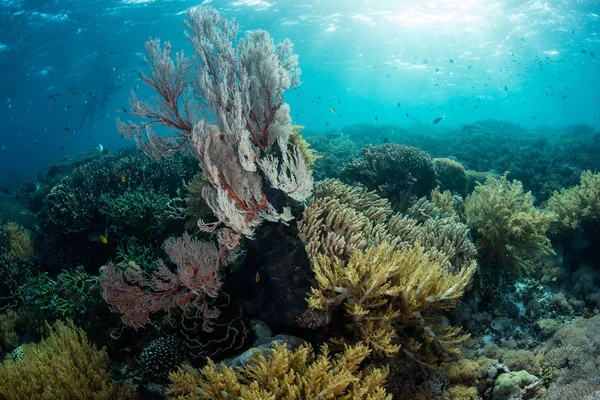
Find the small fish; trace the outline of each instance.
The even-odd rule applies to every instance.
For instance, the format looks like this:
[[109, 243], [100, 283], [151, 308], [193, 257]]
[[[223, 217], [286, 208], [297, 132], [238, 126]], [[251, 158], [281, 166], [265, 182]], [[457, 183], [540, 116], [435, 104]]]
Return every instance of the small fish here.
[[389, 143], [389, 140], [386, 136], [383, 140], [383, 143]]
[[10, 190], [6, 188], [4, 188], [0, 191], [3, 193], [9, 195], [11, 194]]
[[504, 87], [505, 92], [506, 91], [508, 91], [508, 89], [506, 85]]
[[582, 49], [581, 52], [582, 54], [586, 54], [587, 52], [587, 50], [586, 49]]
[[70, 129], [66, 127], [63, 129], [66, 131], [70, 131]]
[[453, 59], [449, 59], [449, 62], [453, 64], [454, 62], [454, 60]]
[[90, 136], [86, 139], [89, 141], [93, 140], [93, 136]]
[[255, 276], [255, 283], [259, 283], [261, 280], [261, 276], [259, 271], [258, 270]]
[[406, 113], [406, 117], [408, 118], [409, 117], [409, 113]]
[[401, 104], [399, 101], [397, 104], [397, 107], [400, 107], [401, 105]]
[[377, 116], [376, 116], [374, 116], [374, 120], [376, 120], [377, 122], [378, 118]]
[[329, 125], [328, 121], [327, 123], [326, 121], [325, 126], [328, 127]]
[[433, 120], [433, 124], [437, 124], [446, 117], [442, 116], [440, 117], [438, 117]]
[[64, 151], [67, 147], [66, 143], [65, 145], [64, 143], [61, 148], [61, 151]]
[[127, 113], [127, 111], [125, 107], [122, 107], [122, 111], [123, 113]]
[[108, 244], [108, 239], [103, 235], [99, 235], [99, 240], [104, 244]]
[[332, 113], [336, 113], [337, 112], [336, 108], [332, 108], [331, 111]]
[[126, 176], [125, 178], [124, 174], [121, 173], [120, 176], [120, 181], [123, 183], [127, 182], [126, 181]]
[[595, 58], [595, 52], [590, 52], [589, 55], [594, 58]]

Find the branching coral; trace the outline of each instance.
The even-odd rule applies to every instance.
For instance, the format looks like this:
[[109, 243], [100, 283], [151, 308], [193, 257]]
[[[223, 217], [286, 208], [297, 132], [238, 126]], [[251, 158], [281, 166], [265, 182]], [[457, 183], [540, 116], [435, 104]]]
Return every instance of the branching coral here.
[[475, 230], [477, 237], [477, 246], [485, 259], [484, 266], [496, 274], [514, 273], [519, 269], [530, 269], [532, 265], [532, 259], [536, 251], [547, 253], [553, 253], [549, 240], [545, 235], [554, 216], [549, 213], [534, 208], [531, 192], [523, 193], [522, 184], [518, 181], [509, 181], [505, 175], [500, 178], [488, 177], [484, 185], [477, 186], [474, 191], [466, 200], [465, 209], [468, 225]]
[[[355, 251], [346, 263], [338, 258], [319, 255], [314, 260], [314, 269], [317, 285], [313, 289], [308, 301], [311, 308], [332, 313], [342, 304], [350, 321], [349, 328], [360, 339], [367, 343], [379, 353], [388, 354], [396, 353], [400, 348], [394, 337], [402, 334], [401, 329], [411, 326], [420, 326], [423, 330], [423, 342], [440, 344], [449, 338], [440, 339], [445, 335], [436, 335], [435, 318], [431, 318], [429, 311], [451, 308], [453, 301], [461, 297], [475, 270], [474, 263], [454, 273], [426, 254], [421, 246], [417, 244], [413, 248], [399, 251], [387, 242], [365, 252]], [[455, 341], [462, 338], [457, 332], [446, 331], [447, 336], [454, 336]], [[408, 347], [419, 347], [414, 344]]]
[[7, 359], [0, 367], [0, 398], [9, 400], [28, 399], [133, 399], [133, 394], [131, 388], [118, 386], [111, 378], [108, 370], [109, 364], [108, 355], [104, 349], [98, 350], [95, 345], [90, 345], [83, 330], [77, 327], [71, 322], [65, 323], [59, 320], [51, 327], [49, 336], [37, 344], [26, 344], [22, 345], [24, 356], [21, 360]]
[[360, 365], [370, 352], [367, 346], [359, 344], [353, 347], [346, 347], [344, 352], [332, 357], [327, 346], [323, 346], [319, 354], [315, 355], [309, 345], [303, 345], [293, 352], [288, 350], [285, 344], [275, 344], [267, 358], [257, 350], [253, 356], [249, 365], [235, 369], [222, 365], [218, 367], [211, 361], [199, 372], [188, 366], [170, 375], [171, 383], [166, 392], [174, 398], [182, 400], [248, 399], [263, 400], [345, 399], [362, 400], [392, 400], [383, 387], [388, 370], [376, 368], [360, 372]]

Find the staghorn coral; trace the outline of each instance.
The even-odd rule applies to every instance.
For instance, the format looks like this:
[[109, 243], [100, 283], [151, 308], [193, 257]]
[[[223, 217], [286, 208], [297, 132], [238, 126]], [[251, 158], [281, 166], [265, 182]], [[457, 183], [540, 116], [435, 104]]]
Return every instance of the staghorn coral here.
[[475, 230], [477, 238], [476, 244], [485, 261], [483, 264], [489, 272], [497, 276], [510, 274], [522, 270], [529, 270], [533, 268], [533, 259], [537, 251], [549, 254], [554, 254], [546, 234], [554, 215], [534, 208], [531, 192], [523, 193], [523, 188], [521, 182], [515, 180], [509, 181], [505, 175], [500, 178], [488, 177], [484, 185], [477, 186], [472, 194], [466, 199], [465, 208], [468, 225]]
[[[439, 326], [437, 322], [437, 315], [431, 314], [430, 310], [443, 310], [453, 307], [453, 301], [461, 297], [475, 270], [475, 262], [454, 273], [428, 255], [418, 243], [410, 249], [397, 251], [392, 245], [385, 242], [365, 252], [355, 251], [346, 263], [336, 257], [318, 255], [313, 260], [316, 284], [312, 289], [308, 302], [310, 307], [332, 314], [342, 305], [349, 320], [349, 328], [359, 340], [363, 340], [379, 354], [395, 354], [400, 348], [395, 337], [399, 337], [405, 344], [404, 352], [410, 354], [418, 352], [430, 363], [438, 361], [435, 356], [436, 349], [443, 354], [453, 351], [452, 343], [464, 340], [457, 329]], [[401, 330], [408, 327], [421, 327], [421, 343], [415, 342], [414, 338]]]
[[468, 185], [468, 177], [465, 168], [457, 161], [447, 158], [435, 158], [432, 160], [436, 173], [437, 179], [442, 190], [446, 191], [447, 190], [465, 197], [467, 195]]
[[24, 357], [18, 360], [7, 359], [0, 366], [0, 398], [9, 400], [26, 399], [133, 399], [132, 389], [128, 387], [122, 387], [113, 382], [108, 371], [109, 363], [108, 355], [104, 349], [99, 350], [88, 342], [85, 332], [70, 322], [59, 321], [50, 327], [50, 334], [38, 344], [26, 344], [22, 345]]
[[403, 190], [408, 190], [418, 197], [427, 196], [436, 184], [436, 173], [430, 156], [421, 150], [411, 146], [387, 143], [382, 145], [366, 147], [362, 149], [362, 158], [352, 159], [347, 166], [343, 168], [341, 176], [345, 180], [358, 182], [364, 185], [370, 190], [379, 190], [388, 197], [393, 198], [396, 193]]
[[268, 357], [257, 351], [252, 357], [249, 365], [235, 369], [222, 364], [219, 368], [210, 360], [200, 372], [188, 366], [170, 375], [171, 383], [166, 392], [173, 398], [183, 400], [223, 399], [228, 398], [242, 399], [271, 400], [331, 399], [376, 400], [381, 399], [392, 400], [383, 387], [388, 371], [382, 368], [376, 368], [360, 372], [360, 365], [370, 352], [366, 345], [359, 344], [353, 347], [345, 347], [344, 352], [332, 357], [326, 344], [322, 347], [319, 354], [315, 355], [309, 345], [303, 345], [294, 351], [288, 350], [285, 344], [275, 344]]
[[10, 222], [3, 226], [3, 232], [6, 238], [8, 249], [7, 255], [11, 262], [21, 261], [33, 255], [34, 251], [34, 245], [31, 232], [12, 222]]
[[553, 228], [559, 232], [566, 233], [575, 231], [585, 223], [598, 223], [600, 220], [600, 173], [593, 173], [590, 171], [585, 171], [581, 173], [579, 185], [557, 192], [548, 200], [546, 208], [556, 215], [557, 225]]

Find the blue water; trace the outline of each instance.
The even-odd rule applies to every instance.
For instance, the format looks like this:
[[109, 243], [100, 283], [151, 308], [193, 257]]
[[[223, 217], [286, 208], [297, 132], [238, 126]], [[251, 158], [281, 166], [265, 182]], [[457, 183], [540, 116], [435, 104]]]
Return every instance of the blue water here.
[[[584, 123], [596, 126], [600, 121], [600, 15], [599, 1], [511, 1], [441, 0], [424, 2], [400, 1], [289, 1], [238, 0], [202, 2], [218, 9], [226, 18], [236, 17], [242, 30], [266, 29], [277, 42], [290, 37], [300, 58], [303, 85], [286, 93], [294, 121], [312, 130], [339, 129], [355, 123], [392, 124], [400, 126], [427, 123], [440, 116], [445, 117], [438, 129], [484, 119], [508, 120], [529, 127]], [[13, 188], [62, 156], [72, 155], [101, 145], [112, 150], [125, 145], [115, 129], [115, 120], [133, 89], [144, 99], [152, 94], [140, 84], [139, 72], [147, 71], [144, 61], [144, 43], [150, 36], [172, 41], [174, 48], [193, 53], [183, 34], [183, 11], [198, 1], [90, 0], [32, 1], [0, 0], [0, 186]]]

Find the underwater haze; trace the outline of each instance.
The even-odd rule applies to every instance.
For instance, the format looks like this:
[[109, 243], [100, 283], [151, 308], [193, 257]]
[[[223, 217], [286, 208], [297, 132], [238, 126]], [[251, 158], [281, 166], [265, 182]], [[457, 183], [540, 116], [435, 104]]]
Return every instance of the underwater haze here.
[[83, 0], [50, 1], [0, 0], [0, 400], [85, 399], [228, 400], [600, 400], [600, 53], [598, 0], [271, 1]]
[[[244, 0], [203, 2], [240, 21], [240, 30], [266, 29], [276, 41], [288, 38], [294, 43], [303, 73], [301, 86], [284, 96], [291, 106], [294, 122], [316, 131], [360, 123], [406, 125], [429, 122], [444, 115], [443, 125], [456, 125], [486, 119], [504, 120], [527, 126], [559, 126], [576, 123], [599, 124], [600, 94], [599, 39], [600, 7], [596, 1], [456, 1], [446, 0], [419, 2], [398, 1], [280, 1]], [[148, 72], [144, 60], [144, 43], [149, 36], [172, 41], [174, 49], [192, 51], [183, 34], [182, 13], [196, 1], [34, 1], [2, 0], [0, 4], [0, 117], [3, 121], [0, 139], [0, 184], [13, 187], [59, 157], [94, 148], [98, 143], [111, 150], [122, 146], [113, 123], [127, 102], [131, 90], [141, 90], [139, 72]]]

